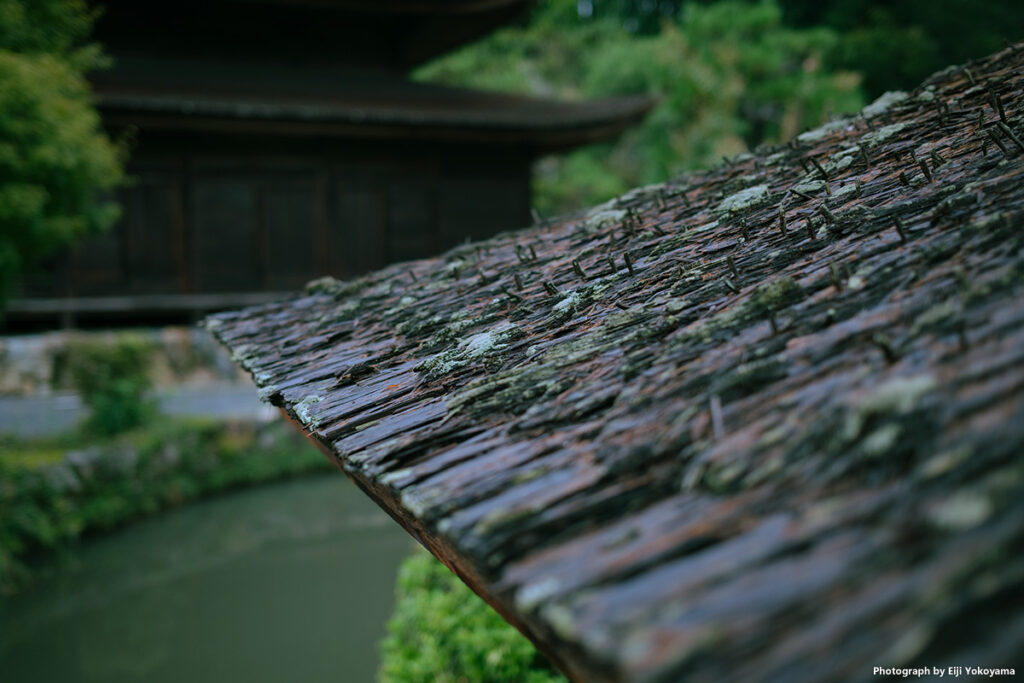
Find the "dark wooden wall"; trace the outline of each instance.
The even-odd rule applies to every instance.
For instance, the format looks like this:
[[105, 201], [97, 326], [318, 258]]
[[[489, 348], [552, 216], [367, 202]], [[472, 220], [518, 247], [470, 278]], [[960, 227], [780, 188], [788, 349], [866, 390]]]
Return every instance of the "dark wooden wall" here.
[[399, 260], [430, 256], [467, 239], [477, 239], [529, 224], [529, 158], [511, 149], [377, 141], [372, 143], [283, 139], [261, 140], [163, 134], [141, 140], [129, 163], [130, 185], [118, 193], [124, 216], [110, 232], [84, 241], [22, 287], [22, 298], [190, 295], [293, 290], [321, 274], [348, 278]]

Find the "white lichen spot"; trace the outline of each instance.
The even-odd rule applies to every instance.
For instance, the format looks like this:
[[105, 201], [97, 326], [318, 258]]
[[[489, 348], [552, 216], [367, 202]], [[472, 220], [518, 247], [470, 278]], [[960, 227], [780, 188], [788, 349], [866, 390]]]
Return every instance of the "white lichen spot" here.
[[403, 506], [416, 518], [422, 518], [428, 507], [427, 501], [422, 496], [418, 494], [416, 490], [407, 488], [401, 492], [400, 499]]
[[912, 377], [899, 377], [888, 381], [862, 400], [848, 417], [844, 426], [844, 436], [848, 442], [857, 437], [872, 416], [903, 415], [910, 413], [926, 395], [933, 391], [937, 385], [935, 378], [930, 375], [919, 375]]
[[521, 338], [524, 334], [521, 328], [509, 322], [504, 321], [488, 331], [474, 335], [460, 342], [455, 348], [449, 349], [422, 362], [415, 369], [430, 378], [434, 378], [465, 366], [489, 354], [504, 349], [512, 341]]
[[325, 276], [320, 278], [312, 280], [305, 285], [305, 292], [310, 295], [319, 294], [333, 294], [341, 290], [342, 282], [330, 276]]
[[939, 528], [951, 531], [959, 531], [976, 526], [990, 517], [993, 510], [991, 502], [979, 493], [972, 491], [963, 491], [954, 494], [931, 507], [928, 513], [930, 520]]
[[607, 227], [620, 225], [625, 219], [627, 214], [625, 210], [609, 208], [599, 211], [590, 213], [577, 225], [578, 229], [588, 234]]
[[815, 129], [803, 133], [797, 136], [797, 140], [804, 143], [808, 143], [820, 141], [827, 135], [844, 129], [847, 125], [846, 120], [839, 120], [829, 122]]
[[812, 180], [807, 180], [797, 185], [794, 189], [797, 191], [807, 194], [814, 194], [823, 191], [825, 187], [825, 181], [816, 179]]
[[854, 161], [854, 157], [847, 155], [831, 160], [826, 166], [826, 170], [830, 173], [838, 173], [850, 167]]
[[845, 200], [847, 196], [856, 193], [858, 189], [857, 185], [854, 183], [848, 183], [833, 191], [833, 201]]
[[277, 385], [268, 385], [259, 388], [258, 393], [258, 399], [264, 403], [268, 403], [274, 394], [278, 393], [278, 389]]
[[575, 312], [582, 302], [583, 298], [578, 291], [572, 290], [565, 293], [561, 300], [553, 306], [552, 310], [555, 315], [559, 317], [566, 317], [570, 316]]
[[859, 275], [854, 275], [847, 280], [847, 288], [854, 291], [862, 289], [867, 285], [863, 277]]
[[717, 211], [724, 213], [737, 212], [758, 206], [766, 202], [770, 197], [768, 185], [760, 184], [737, 192], [724, 199], [717, 208]]
[[315, 395], [309, 395], [294, 405], [292, 410], [301, 423], [311, 427], [316, 427], [319, 423], [319, 417], [311, 413], [312, 406], [322, 401], [322, 397]]
[[702, 225], [694, 228], [693, 232], [697, 234], [707, 232], [713, 230], [718, 226], [719, 222], [717, 220]]
[[962, 447], [947, 451], [942, 452], [932, 457], [922, 464], [920, 469], [920, 473], [923, 478], [933, 478], [944, 474], [952, 470], [972, 455], [973, 449], [969, 446], [962, 446]]
[[546, 601], [560, 589], [562, 583], [556, 578], [550, 577], [541, 581], [529, 584], [518, 590], [516, 594], [515, 601], [517, 609], [522, 612], [531, 612], [542, 603]]
[[877, 429], [864, 438], [860, 445], [861, 451], [865, 457], [874, 459], [882, 457], [891, 451], [898, 443], [903, 431], [902, 427], [897, 424], [887, 424]]
[[862, 143], [869, 146], [877, 145], [886, 141], [895, 136], [904, 130], [910, 128], [911, 124], [907, 122], [900, 122], [885, 126], [865, 135], [861, 139]]
[[877, 116], [885, 112], [891, 107], [907, 99], [909, 95], [903, 91], [889, 91], [880, 96], [872, 103], [863, 108], [862, 115], [866, 117], [872, 117]]
[[558, 604], [551, 604], [542, 609], [542, 615], [545, 621], [552, 630], [563, 639], [571, 642], [577, 640], [579, 636], [578, 629], [576, 622], [569, 608]]
[[654, 199], [667, 190], [665, 183], [658, 183], [632, 189], [611, 202], [611, 206], [618, 206], [640, 201], [649, 201]]

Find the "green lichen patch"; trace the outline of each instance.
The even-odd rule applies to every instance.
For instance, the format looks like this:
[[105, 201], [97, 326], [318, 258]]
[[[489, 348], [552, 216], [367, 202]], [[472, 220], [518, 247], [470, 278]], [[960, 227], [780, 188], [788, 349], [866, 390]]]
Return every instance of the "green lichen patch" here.
[[782, 277], [756, 287], [751, 297], [750, 304], [756, 313], [774, 313], [794, 304], [801, 300], [805, 294], [800, 286], [791, 277]]
[[878, 146], [903, 132], [911, 127], [911, 124], [904, 122], [900, 122], [887, 125], [865, 135], [861, 138], [861, 143], [866, 146], [871, 147]]
[[905, 91], [888, 91], [877, 98], [875, 101], [863, 108], [861, 113], [865, 117], [874, 117], [884, 113], [894, 106], [906, 100], [909, 96]]
[[763, 205], [767, 203], [771, 200], [771, 194], [768, 185], [762, 184], [741, 190], [727, 197], [716, 208], [716, 212], [725, 214], [732, 213], [740, 213]]
[[415, 369], [423, 375], [426, 380], [434, 379], [479, 361], [506, 348], [510, 343], [526, 335], [520, 327], [506, 321], [495, 326], [491, 330], [473, 335], [459, 342], [457, 346], [434, 356], [420, 363]]
[[319, 422], [319, 417], [311, 411], [313, 406], [322, 401], [322, 397], [315, 395], [309, 395], [302, 399], [292, 407], [292, 411], [298, 420], [303, 424], [314, 428], [318, 426]]

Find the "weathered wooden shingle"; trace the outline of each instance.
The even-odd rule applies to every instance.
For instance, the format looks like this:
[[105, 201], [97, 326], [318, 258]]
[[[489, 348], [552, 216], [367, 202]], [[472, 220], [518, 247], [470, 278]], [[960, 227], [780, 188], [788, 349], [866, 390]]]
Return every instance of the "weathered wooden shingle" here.
[[633, 192], [581, 216], [462, 247], [438, 258], [393, 266], [353, 282], [321, 281], [299, 298], [213, 317], [208, 325], [254, 375], [266, 397], [289, 413], [379, 503], [578, 680], [868, 680], [874, 666], [1016, 666], [1024, 641], [1024, 460], [1024, 144], [1024, 46], [1018, 45], [969, 66], [942, 71], [913, 93], [887, 96], [859, 114], [797, 137], [790, 145], [736, 158], [720, 168]]

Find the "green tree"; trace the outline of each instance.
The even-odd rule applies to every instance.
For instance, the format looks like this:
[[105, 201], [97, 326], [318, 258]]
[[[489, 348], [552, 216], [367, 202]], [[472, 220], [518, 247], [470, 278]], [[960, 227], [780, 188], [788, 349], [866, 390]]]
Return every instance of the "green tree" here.
[[617, 17], [580, 18], [575, 0], [552, 0], [539, 6], [526, 27], [511, 28], [421, 68], [416, 77], [471, 87], [495, 87], [519, 92], [573, 98], [649, 93], [659, 101], [645, 121], [612, 144], [594, 146], [542, 162], [536, 171], [535, 201], [542, 211], [566, 211], [600, 201], [635, 186], [660, 181], [686, 170], [705, 167], [764, 142], [779, 142], [825, 121], [829, 112], [854, 112], [862, 103], [857, 74], [826, 70], [823, 59], [839, 39], [829, 28], [791, 29], [783, 25], [781, 8], [772, 0], [753, 3], [731, 0], [706, 5], [687, 3], [677, 19], [664, 20], [659, 31], [649, 35], [633, 35]]
[[1001, 48], [1005, 42], [1024, 39], [1024, 4], [1018, 0], [904, 0], [897, 2], [878, 0], [781, 0], [787, 22], [797, 26], [825, 25], [838, 32], [840, 39], [828, 55], [828, 62], [836, 68], [852, 68], [864, 74], [864, 87], [869, 96], [874, 97], [887, 90], [912, 88], [932, 73], [949, 65], [984, 56]]
[[84, 74], [89, 70], [103, 65], [104, 59], [97, 46], [85, 44], [94, 16], [83, 0], [0, 0], [0, 307], [9, 297], [16, 276], [77, 237], [105, 228], [117, 218], [117, 207], [106, 197], [122, 180], [121, 152], [102, 131]]

